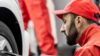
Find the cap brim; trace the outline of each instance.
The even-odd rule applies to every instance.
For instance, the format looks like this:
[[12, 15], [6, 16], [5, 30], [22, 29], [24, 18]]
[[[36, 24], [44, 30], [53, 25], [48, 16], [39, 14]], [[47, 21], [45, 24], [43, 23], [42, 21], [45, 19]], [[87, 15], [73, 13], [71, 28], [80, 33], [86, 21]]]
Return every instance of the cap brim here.
[[66, 11], [62, 10], [57, 10], [53, 12], [53, 13], [61, 19], [62, 19], [64, 14], [67, 13]]

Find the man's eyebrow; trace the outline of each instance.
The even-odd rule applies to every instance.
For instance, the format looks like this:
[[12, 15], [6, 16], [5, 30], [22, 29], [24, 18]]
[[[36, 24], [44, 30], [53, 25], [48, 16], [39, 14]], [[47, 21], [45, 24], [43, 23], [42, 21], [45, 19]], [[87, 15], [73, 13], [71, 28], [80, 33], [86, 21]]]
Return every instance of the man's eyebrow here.
[[62, 20], [64, 23], [64, 18]]
[[64, 22], [65, 19], [64, 14], [62, 19]]
[[66, 21], [63, 17], [62, 21], [65, 23]]

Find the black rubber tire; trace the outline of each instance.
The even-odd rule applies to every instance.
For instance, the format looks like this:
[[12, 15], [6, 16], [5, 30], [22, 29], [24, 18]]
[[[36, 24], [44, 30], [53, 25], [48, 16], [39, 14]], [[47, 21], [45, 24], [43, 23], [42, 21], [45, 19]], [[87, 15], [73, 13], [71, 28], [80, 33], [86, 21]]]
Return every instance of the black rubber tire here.
[[18, 54], [19, 53], [18, 50], [16, 42], [14, 36], [11, 31], [6, 24], [1, 21], [0, 22], [0, 35], [4, 36], [5, 38], [9, 43], [14, 53]]

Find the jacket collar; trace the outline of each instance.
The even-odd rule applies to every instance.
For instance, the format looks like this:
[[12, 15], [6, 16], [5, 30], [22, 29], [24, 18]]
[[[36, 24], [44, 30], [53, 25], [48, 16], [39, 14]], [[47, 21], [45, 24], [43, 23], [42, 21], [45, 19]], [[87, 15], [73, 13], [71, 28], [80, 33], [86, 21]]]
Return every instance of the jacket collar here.
[[79, 40], [78, 41], [79, 45], [82, 46], [88, 42], [88, 41], [91, 37], [91, 35], [92, 35], [97, 31], [95, 31], [98, 27], [99, 29], [99, 26], [95, 24], [93, 24], [89, 25], [86, 29], [87, 30], [84, 30]]

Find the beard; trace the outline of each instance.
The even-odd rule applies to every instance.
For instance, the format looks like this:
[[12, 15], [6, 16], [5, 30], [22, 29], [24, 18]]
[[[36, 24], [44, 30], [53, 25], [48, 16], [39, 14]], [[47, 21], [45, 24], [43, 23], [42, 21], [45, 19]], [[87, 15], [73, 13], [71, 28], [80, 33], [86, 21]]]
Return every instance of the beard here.
[[75, 45], [76, 44], [76, 40], [78, 36], [78, 32], [75, 26], [75, 23], [73, 21], [70, 26], [69, 30], [68, 34], [69, 33], [66, 37], [67, 39], [67, 43], [70, 45]]

